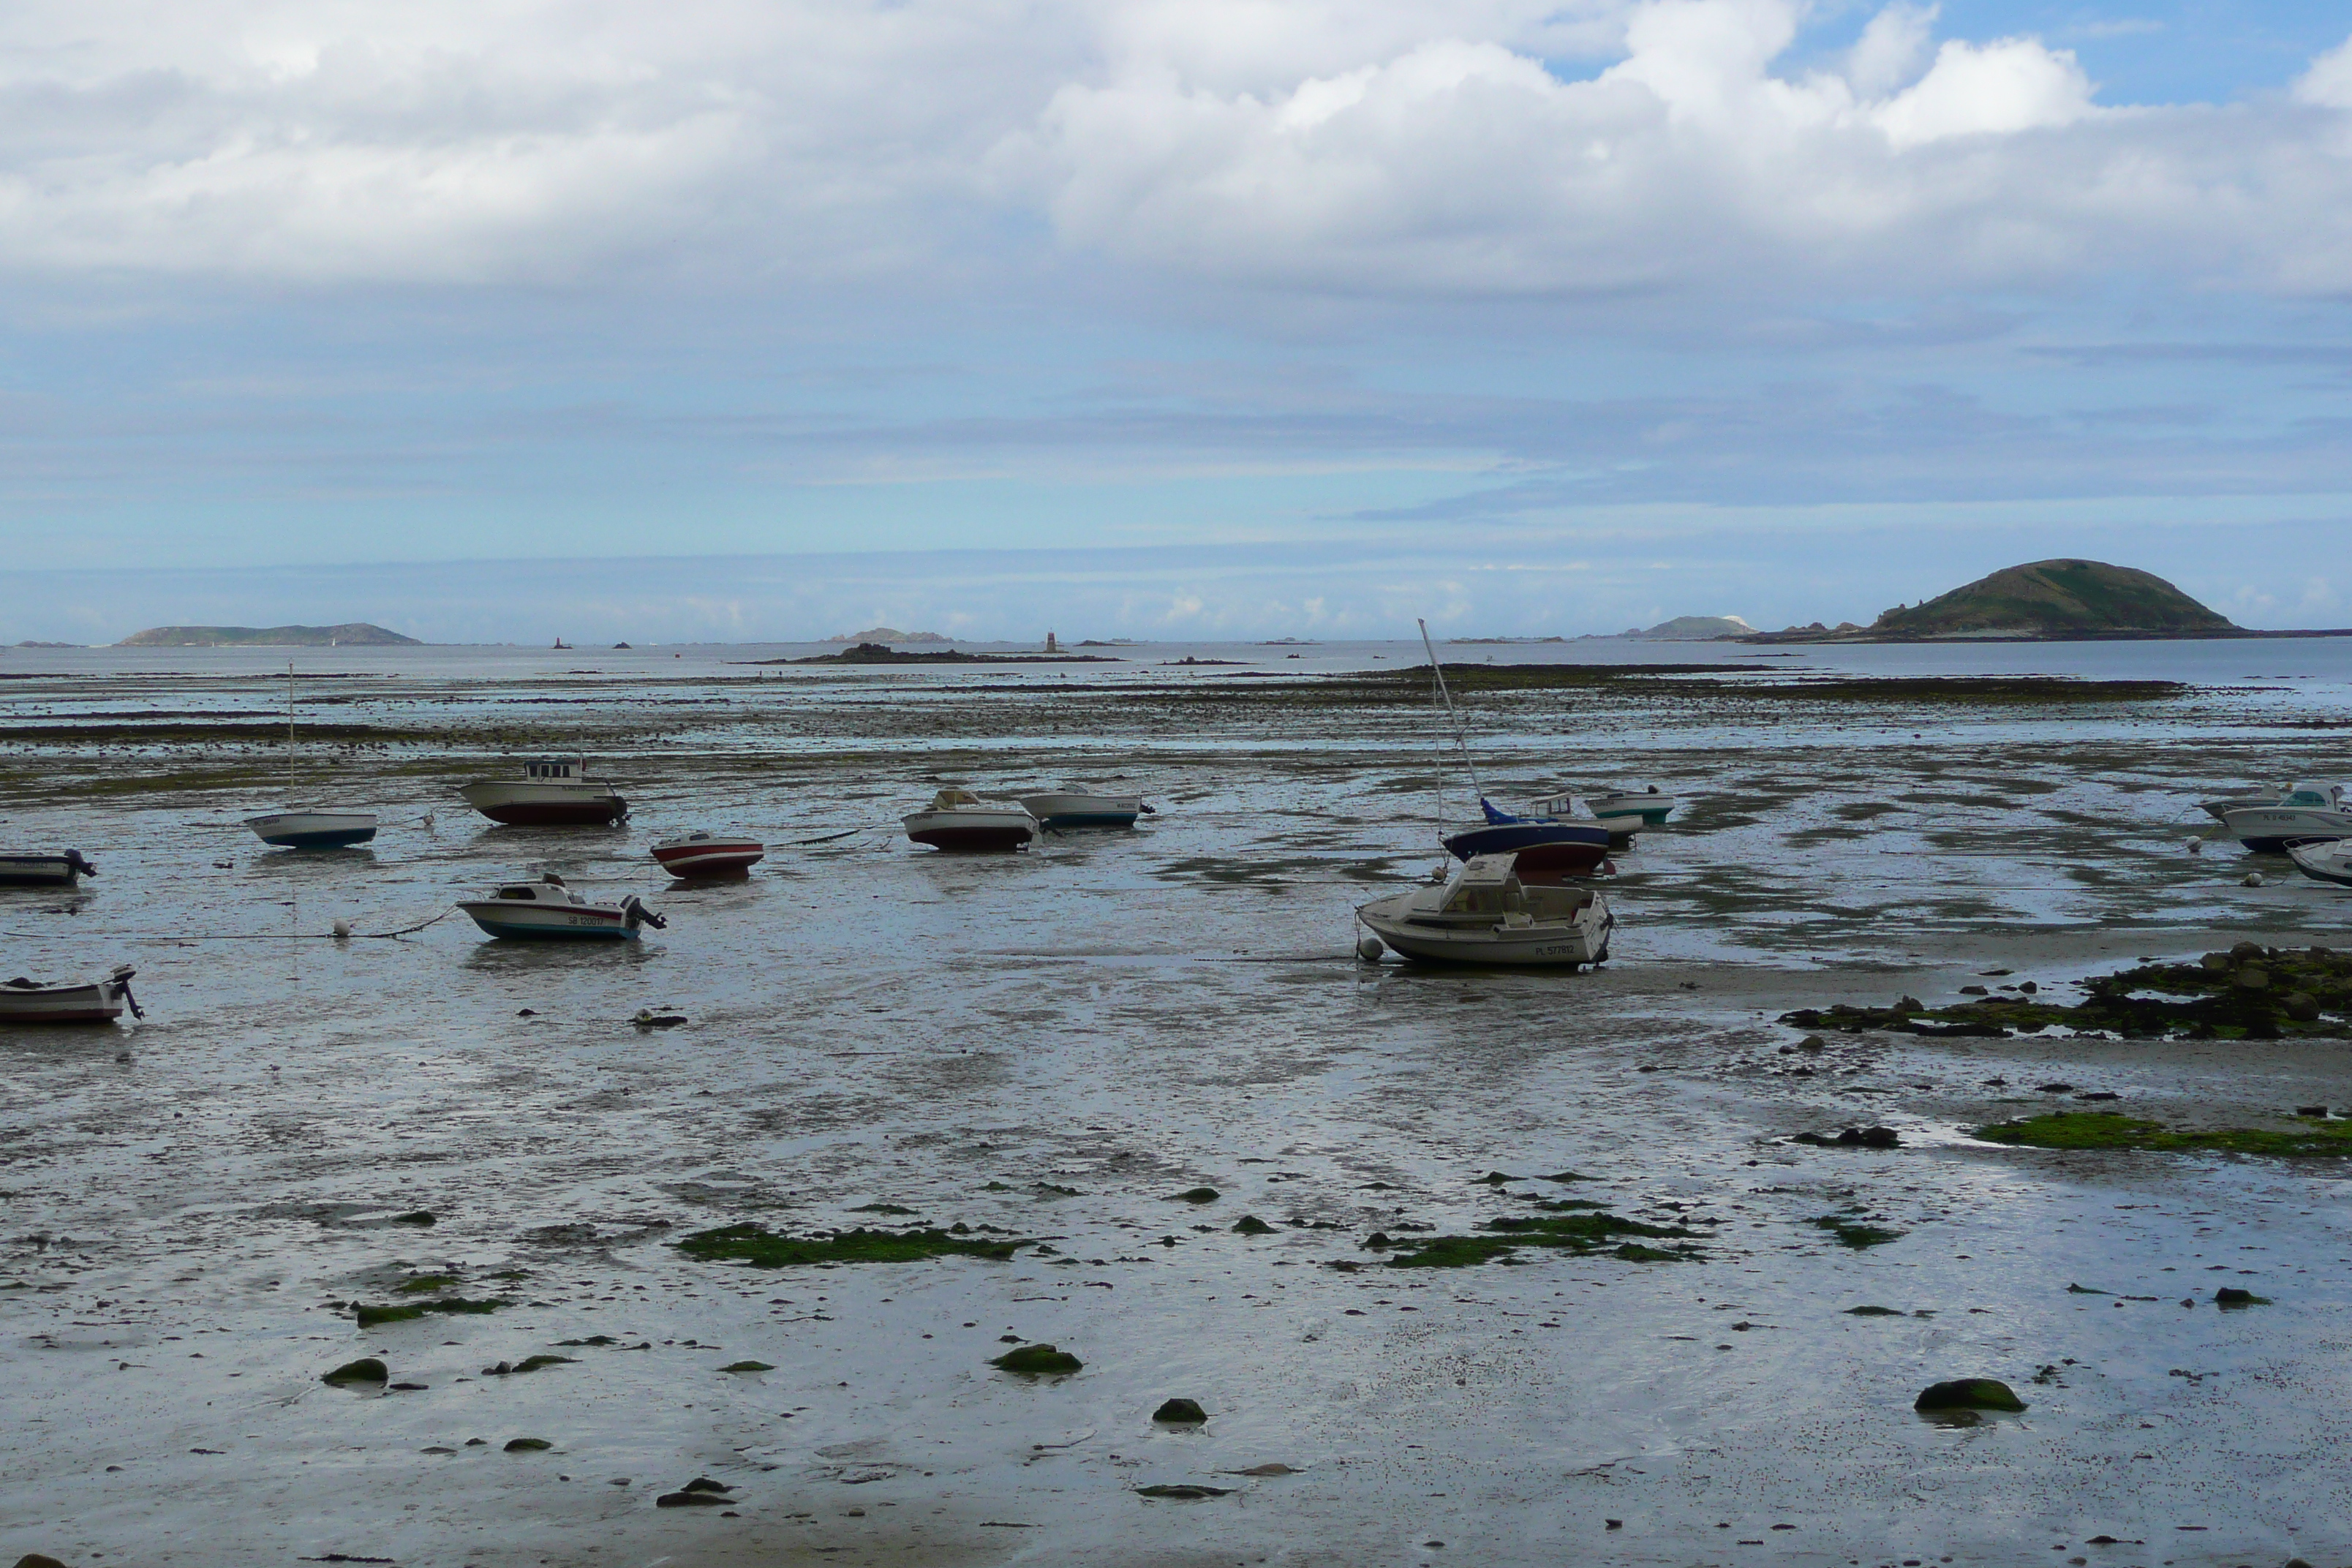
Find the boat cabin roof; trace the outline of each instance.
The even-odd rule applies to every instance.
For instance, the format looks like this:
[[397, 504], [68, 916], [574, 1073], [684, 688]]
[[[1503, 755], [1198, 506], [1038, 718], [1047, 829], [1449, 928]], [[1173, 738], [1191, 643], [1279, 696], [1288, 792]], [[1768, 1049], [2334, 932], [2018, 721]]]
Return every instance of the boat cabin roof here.
[[982, 804], [979, 796], [971, 791], [958, 787], [949, 787], [938, 791], [929, 805], [931, 810], [941, 810], [979, 805]]
[[2339, 795], [2339, 787], [2318, 782], [2298, 783], [2283, 804], [2294, 805], [2329, 805], [2335, 804]]
[[585, 772], [585, 758], [581, 758], [528, 759], [524, 763], [524, 776], [530, 779], [567, 779], [583, 776]]
[[565, 903], [578, 905], [586, 902], [578, 894], [571, 892], [561, 878], [551, 873], [535, 881], [501, 885], [495, 897], [501, 900]]

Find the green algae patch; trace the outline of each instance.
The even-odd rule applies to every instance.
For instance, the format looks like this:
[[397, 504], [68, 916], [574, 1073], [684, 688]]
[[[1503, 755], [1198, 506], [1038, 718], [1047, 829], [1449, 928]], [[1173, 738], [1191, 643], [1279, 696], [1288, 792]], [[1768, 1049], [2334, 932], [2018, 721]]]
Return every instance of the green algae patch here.
[[1274, 1233], [1274, 1227], [1254, 1215], [1245, 1215], [1231, 1227], [1234, 1232], [1245, 1235], [1265, 1235]]
[[2226, 1152], [2284, 1158], [2344, 1157], [2352, 1154], [2352, 1121], [2304, 1121], [2288, 1129], [2187, 1129], [2115, 1112], [2053, 1112], [1973, 1129], [1974, 1137], [1997, 1143], [2058, 1150], [2125, 1150], [2177, 1152]]
[[989, 1364], [1005, 1372], [1029, 1376], [1065, 1375], [1081, 1371], [1084, 1363], [1074, 1354], [1060, 1351], [1054, 1343], [1039, 1343], [1021, 1346], [992, 1359]]
[[552, 1448], [552, 1444], [545, 1439], [525, 1436], [511, 1439], [503, 1446], [504, 1451], [511, 1453], [545, 1451]]
[[1198, 1186], [1170, 1196], [1169, 1201], [1178, 1201], [1199, 1205], [1210, 1204], [1218, 1201], [1221, 1195], [1217, 1189], [1206, 1186]]
[[388, 1367], [378, 1358], [370, 1357], [352, 1361], [322, 1374], [320, 1381], [331, 1384], [362, 1384], [383, 1385], [388, 1379]]
[[753, 1360], [746, 1360], [734, 1363], [719, 1369], [723, 1373], [752, 1373], [774, 1370], [773, 1364]]
[[1914, 1410], [1931, 1412], [1936, 1411], [1989, 1409], [2021, 1413], [2028, 1407], [2004, 1382], [1987, 1378], [1969, 1378], [1937, 1383], [1924, 1390], [1915, 1400]]
[[1850, 1215], [1827, 1215], [1809, 1219], [1807, 1224], [1828, 1232], [1843, 1246], [1860, 1250], [1890, 1243], [1908, 1233], [1868, 1224], [1864, 1218]]
[[1503, 1216], [1484, 1222], [1481, 1229], [1491, 1234], [1472, 1236], [1434, 1236], [1407, 1243], [1392, 1241], [1378, 1233], [1365, 1246], [1398, 1249], [1384, 1261], [1391, 1268], [1469, 1268], [1490, 1262], [1524, 1263], [1516, 1254], [1521, 1247], [1544, 1247], [1585, 1254], [1604, 1252], [1630, 1262], [1668, 1262], [1695, 1260], [1701, 1255], [1687, 1245], [1661, 1249], [1622, 1240], [1628, 1237], [1666, 1240], [1696, 1239], [1703, 1234], [1684, 1227], [1654, 1226], [1602, 1211], [1556, 1215]]
[[2050, 1028], [2142, 1039], [2180, 1035], [2195, 1038], [2345, 1037], [2352, 1033], [2352, 954], [2324, 947], [2278, 948], [2246, 942], [2191, 963], [2144, 964], [2081, 981], [2082, 1000], [2067, 1005], [2034, 994], [1992, 995], [1936, 1008], [1906, 1001], [1886, 1008], [1838, 1004], [1825, 1009], [1801, 1009], [1780, 1016], [1783, 1024], [1810, 1030], [1902, 1032], [1929, 1037], [2004, 1037]]
[[454, 1276], [433, 1275], [413, 1278], [395, 1287], [395, 1294], [421, 1294], [440, 1292], [453, 1288], [459, 1282]]
[[2215, 1293], [2216, 1305], [2224, 1310], [2235, 1310], [2253, 1306], [2273, 1304], [2270, 1299], [2241, 1288], [2221, 1287]]
[[353, 1313], [359, 1327], [365, 1328], [386, 1323], [418, 1320], [429, 1314], [473, 1315], [488, 1314], [510, 1303], [491, 1300], [476, 1300], [460, 1298], [446, 1298], [436, 1300], [381, 1306], [354, 1303]]
[[1906, 1315], [1898, 1310], [1866, 1304], [1843, 1310], [1846, 1315], [1870, 1318], [1889, 1317], [1901, 1317]]
[[741, 1261], [761, 1268], [804, 1265], [914, 1262], [946, 1257], [971, 1257], [1005, 1261], [1023, 1247], [1034, 1245], [1030, 1238], [984, 1239], [938, 1228], [897, 1231], [860, 1228], [802, 1237], [779, 1236], [754, 1222], [692, 1233], [675, 1245], [688, 1257], [706, 1261]]
[[868, 1213], [898, 1215], [912, 1215], [918, 1211], [908, 1206], [884, 1202], [876, 1202], [856, 1206], [847, 1212], [854, 1213]]

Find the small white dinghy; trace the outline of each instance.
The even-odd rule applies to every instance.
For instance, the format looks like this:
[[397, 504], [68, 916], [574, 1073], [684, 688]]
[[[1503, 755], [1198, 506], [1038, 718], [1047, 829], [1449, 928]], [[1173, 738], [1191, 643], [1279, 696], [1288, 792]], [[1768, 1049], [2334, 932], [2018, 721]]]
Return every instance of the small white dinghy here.
[[1587, 797], [1587, 803], [1593, 815], [1605, 822], [1623, 816], [1638, 817], [1640, 826], [1660, 827], [1678, 803], [1675, 796], [1661, 792], [1655, 784], [1638, 790], [1622, 786]]
[[673, 877], [682, 879], [742, 875], [764, 858], [764, 846], [758, 841], [698, 830], [653, 844], [651, 855]]
[[128, 1008], [136, 1018], [144, 1015], [131, 994], [130, 984], [136, 972], [131, 965], [118, 965], [102, 979], [73, 984], [43, 984], [20, 977], [0, 984], [0, 1025], [50, 1025], [113, 1023]]
[[296, 767], [294, 666], [289, 660], [288, 678], [287, 807], [245, 818], [243, 823], [271, 847], [299, 849], [344, 848], [366, 843], [374, 838], [379, 820], [375, 812], [338, 809], [302, 808], [292, 805], [297, 788]]
[[1155, 815], [1155, 809], [1139, 796], [1104, 795], [1085, 784], [1066, 783], [1057, 790], [1020, 796], [1019, 803], [1048, 831], [1076, 828], [1132, 828], [1140, 815]]
[[1516, 871], [1516, 855], [1476, 855], [1456, 868], [1447, 880], [1373, 901], [1359, 909], [1359, 920], [1382, 942], [1412, 960], [1478, 964], [1573, 968], [1605, 962], [1615, 921], [1604, 900], [1590, 888], [1523, 883]]
[[1012, 851], [1025, 847], [1038, 837], [1038, 821], [1024, 805], [985, 802], [969, 790], [951, 787], [938, 791], [929, 807], [902, 818], [908, 837], [914, 842], [947, 851]]
[[646, 908], [635, 895], [625, 895], [615, 905], [593, 904], [569, 889], [560, 877], [548, 873], [537, 880], [500, 886], [492, 899], [462, 901], [459, 906], [486, 933], [495, 938], [531, 940], [635, 940], [642, 925], [666, 930], [666, 919]]
[[2352, 887], [2352, 840], [2331, 839], [2287, 845], [2286, 853], [2303, 873], [2317, 880], [2340, 886]]

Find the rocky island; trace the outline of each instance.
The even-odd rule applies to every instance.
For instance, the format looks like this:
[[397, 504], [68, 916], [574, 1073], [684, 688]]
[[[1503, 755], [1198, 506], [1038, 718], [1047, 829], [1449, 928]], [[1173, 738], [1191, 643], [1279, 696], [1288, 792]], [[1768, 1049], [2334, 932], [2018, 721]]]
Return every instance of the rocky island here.
[[331, 647], [352, 646], [422, 646], [421, 641], [368, 623], [348, 623], [327, 626], [287, 626], [268, 628], [189, 626], [148, 628], [121, 641], [118, 647]]
[[2006, 568], [1923, 603], [1886, 610], [1868, 627], [1823, 628], [1820, 624], [1742, 639], [1759, 642], [1981, 640], [2068, 640], [2254, 636], [2183, 593], [2171, 583], [2141, 570], [2080, 559], [2054, 559]]

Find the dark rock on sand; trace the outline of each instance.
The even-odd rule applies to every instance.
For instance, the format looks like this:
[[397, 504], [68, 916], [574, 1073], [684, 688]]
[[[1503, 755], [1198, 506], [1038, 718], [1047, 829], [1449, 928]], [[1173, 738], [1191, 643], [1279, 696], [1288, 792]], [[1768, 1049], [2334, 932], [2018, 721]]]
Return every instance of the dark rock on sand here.
[[321, 1381], [332, 1384], [384, 1384], [388, 1378], [388, 1368], [383, 1361], [369, 1356], [352, 1361], [322, 1374]]
[[721, 1373], [755, 1373], [775, 1370], [772, 1364], [754, 1360], [743, 1360], [720, 1368]]
[[1154, 1498], [1176, 1500], [1200, 1500], [1227, 1495], [1234, 1489], [1197, 1484], [1160, 1484], [1136, 1488], [1136, 1495]]
[[1899, 1147], [1902, 1142], [1895, 1131], [1881, 1125], [1865, 1129], [1845, 1128], [1832, 1137], [1807, 1131], [1791, 1135], [1790, 1142], [1820, 1147], [1833, 1147], [1886, 1149]]
[[2028, 1407], [2006, 1384], [1995, 1379], [1969, 1378], [1936, 1383], [1922, 1392], [1915, 1401], [1914, 1409], [1923, 1411], [1987, 1409], [2017, 1412]]
[[525, 1452], [544, 1451], [551, 1448], [552, 1445], [549, 1440], [528, 1436], [513, 1438], [504, 1445], [504, 1452]]
[[2240, 1288], [2221, 1287], [2215, 1291], [2215, 1304], [2224, 1309], [2235, 1309], [2256, 1305], [2270, 1304], [2269, 1299]]
[[42, 1553], [33, 1552], [25, 1554], [17, 1560], [15, 1568], [67, 1568], [66, 1564], [57, 1559]]
[[1256, 1216], [1245, 1215], [1231, 1228], [1237, 1233], [1248, 1235], [1259, 1235], [1271, 1234], [1274, 1228]]
[[1023, 1346], [990, 1360], [990, 1364], [1006, 1372], [1028, 1375], [1055, 1375], [1072, 1373], [1081, 1370], [1084, 1363], [1076, 1355], [1059, 1351], [1053, 1343], [1041, 1343]]
[[1152, 1419], [1157, 1422], [1174, 1424], [1202, 1424], [1208, 1418], [1201, 1405], [1192, 1399], [1177, 1397], [1167, 1400], [1154, 1411]]
[[698, 1506], [722, 1506], [732, 1500], [725, 1496], [705, 1491], [681, 1490], [658, 1495], [655, 1500], [657, 1508], [671, 1508]]
[[1205, 1186], [1198, 1186], [1175, 1194], [1171, 1194], [1170, 1201], [1181, 1201], [1194, 1204], [1207, 1204], [1216, 1202], [1221, 1195], [1216, 1189]]

